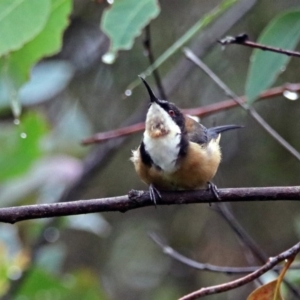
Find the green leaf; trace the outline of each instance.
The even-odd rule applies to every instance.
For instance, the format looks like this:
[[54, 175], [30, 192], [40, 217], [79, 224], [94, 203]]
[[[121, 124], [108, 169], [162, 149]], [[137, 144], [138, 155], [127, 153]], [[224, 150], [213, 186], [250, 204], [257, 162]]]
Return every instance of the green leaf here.
[[110, 8], [105, 10], [101, 22], [101, 28], [108, 36], [111, 42], [109, 51], [114, 53], [122, 49], [126, 50], [131, 49], [132, 46], [136, 37], [141, 34], [141, 30], [153, 19], [157, 17], [160, 11], [160, 7], [156, 0], [115, 0], [113, 4]]
[[19, 175], [26, 171], [35, 160], [41, 155], [40, 142], [41, 139], [47, 131], [47, 125], [45, 119], [40, 115], [36, 113], [28, 113], [22, 119], [20, 125], [17, 126], [12, 124], [6, 128], [3, 124], [0, 133], [0, 142], [1, 146], [0, 153], [0, 162], [1, 168], [0, 177], [0, 181], [3, 181]]
[[73, 156], [79, 156], [83, 154], [86, 150], [80, 143], [81, 140], [87, 136], [91, 135], [92, 130], [90, 122], [88, 118], [85, 114], [83, 110], [78, 103], [71, 103], [66, 101], [57, 116], [58, 120], [59, 120], [51, 134], [47, 140], [49, 149], [51, 149], [55, 152], [61, 152], [69, 154]]
[[[251, 63], [246, 84], [246, 95], [248, 104], [252, 104], [256, 99], [260, 93], [272, 85], [280, 73], [285, 68], [291, 57], [285, 55], [257, 49], [252, 52]], [[258, 43], [290, 50], [294, 49], [299, 41], [300, 37], [300, 11], [290, 11], [281, 14], [272, 20], [259, 37]]]
[[39, 33], [44, 27], [49, 16], [50, 10], [50, 0], [42, 0], [44, 1], [36, 0], [1, 0], [0, 3], [0, 56], [6, 54], [10, 51], [19, 49], [24, 44], [29, 41]]
[[59, 51], [61, 47], [63, 31], [68, 24], [68, 17], [71, 11], [72, 5], [72, 0], [52, 0], [50, 16], [43, 30], [32, 40], [19, 50], [12, 53], [8, 56], [0, 60], [0, 68], [1, 70], [0, 79], [4, 82], [7, 96], [13, 103], [14, 113], [17, 117], [20, 112], [19, 103], [17, 94], [21, 86], [28, 80], [30, 71], [33, 65], [37, 63], [42, 58], [53, 54]]
[[98, 275], [87, 269], [77, 270], [76, 272], [67, 274], [67, 276], [60, 278], [51, 273], [47, 272], [43, 269], [35, 267], [29, 274], [28, 278], [21, 288], [16, 299], [23, 299], [24, 297], [27, 299], [46, 299], [83, 300], [81, 299], [90, 300], [103, 300], [108, 299], [104, 292], [99, 284]]
[[63, 283], [61, 279], [52, 274], [51, 274], [40, 268], [35, 267], [29, 274], [25, 284], [23, 284], [21, 289], [18, 295], [20, 299], [25, 297], [27, 299], [66, 299], [67, 291], [67, 287], [63, 285]]
[[79, 300], [83, 299], [88, 300], [107, 300], [108, 298], [104, 291], [99, 283], [98, 275], [90, 270], [88, 269], [81, 269], [73, 273], [73, 286], [69, 289], [69, 293], [65, 299], [75, 300]]

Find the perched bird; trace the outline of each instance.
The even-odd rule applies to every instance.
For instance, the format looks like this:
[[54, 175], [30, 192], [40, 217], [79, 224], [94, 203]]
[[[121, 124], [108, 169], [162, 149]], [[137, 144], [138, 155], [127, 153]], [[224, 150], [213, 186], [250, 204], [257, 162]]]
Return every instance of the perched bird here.
[[147, 89], [150, 96], [150, 105], [146, 116], [145, 129], [142, 141], [138, 149], [133, 151], [131, 159], [134, 164], [136, 172], [142, 180], [149, 185], [150, 197], [156, 205], [157, 198], [161, 198], [159, 190], [194, 190], [209, 187], [217, 198], [218, 196], [216, 186], [211, 181], [217, 170], [221, 160], [221, 153], [219, 144], [221, 133], [225, 131], [242, 127], [235, 125], [227, 125], [210, 128], [208, 129], [188, 115], [184, 115], [176, 105], [165, 100], [161, 100], [156, 97], [150, 87], [145, 80], [141, 78]]

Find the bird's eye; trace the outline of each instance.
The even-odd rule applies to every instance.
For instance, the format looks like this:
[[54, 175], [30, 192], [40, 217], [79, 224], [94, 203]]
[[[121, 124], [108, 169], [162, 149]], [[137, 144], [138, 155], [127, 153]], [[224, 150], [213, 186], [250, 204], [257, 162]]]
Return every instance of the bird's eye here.
[[173, 110], [169, 110], [169, 114], [171, 117], [175, 116], [175, 112]]

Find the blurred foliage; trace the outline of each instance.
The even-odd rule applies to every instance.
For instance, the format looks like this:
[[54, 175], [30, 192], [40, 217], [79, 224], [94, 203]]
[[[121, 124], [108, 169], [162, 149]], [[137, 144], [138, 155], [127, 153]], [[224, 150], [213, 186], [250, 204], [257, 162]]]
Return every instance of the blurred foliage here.
[[[164, 63], [170, 59], [170, 57], [182, 49], [183, 46], [195, 36], [198, 32], [202, 30], [214, 21], [223, 13], [227, 10], [238, 1], [236, 0], [223, 0], [220, 4], [205, 15], [201, 18], [192, 26], [166, 50], [145, 70], [142, 72], [142, 76], [145, 77], [150, 75], [159, 67]], [[131, 95], [134, 88], [135, 88], [141, 83], [141, 79], [136, 79], [129, 84], [125, 93], [127, 95]]]
[[[290, 59], [289, 55], [284, 55], [276, 53], [271, 53], [267, 51], [255, 50], [252, 55], [246, 86], [246, 94], [248, 103], [252, 104], [259, 94], [272, 85], [280, 73], [286, 69], [286, 66]], [[266, 45], [289, 50], [293, 50], [298, 44], [300, 37], [300, 11], [290, 11], [279, 15], [267, 26], [259, 37], [258, 42]]]
[[99, 287], [95, 274], [87, 270], [82, 269], [77, 271], [72, 274], [68, 274], [64, 275], [64, 278], [60, 278], [41, 269], [35, 268], [30, 274], [26, 283], [22, 288], [17, 298], [15, 299], [47, 299], [51, 300], [62, 299], [70, 299], [78, 300], [82, 299], [93, 300], [103, 300], [107, 299], [103, 292]]
[[[159, 68], [160, 76], [167, 80], [177, 67], [191, 65], [181, 54], [182, 38], [194, 45], [203, 34], [213, 41], [217, 40], [213, 26], [222, 29], [218, 22], [222, 17], [210, 18], [205, 32], [194, 29], [211, 15], [214, 9], [234, 2], [214, 0], [192, 1], [169, 0], [151, 1], [152, 9], [144, 13], [142, 22], [136, 22], [126, 43], [133, 44], [130, 51], [118, 51], [118, 59], [111, 65], [103, 63], [102, 56], [110, 50], [110, 41], [98, 26], [104, 22], [102, 16], [120, 8], [120, 3], [136, 6], [137, 1], [118, 1], [110, 5], [104, 1], [66, 0], [40, 1], [4, 1], [0, 5], [0, 12], [8, 10], [7, 19], [0, 18], [1, 49], [0, 98], [0, 201], [3, 206], [105, 197], [127, 193], [131, 188], [146, 188], [138, 179], [129, 160], [130, 150], [138, 146], [142, 134], [135, 135], [113, 149], [114, 140], [91, 149], [80, 146], [80, 141], [94, 132], [109, 130], [122, 126], [131, 117], [141, 121], [145, 116], [145, 91], [141, 88], [135, 89], [131, 97], [124, 99], [124, 90], [149, 64], [143, 48], [144, 34], [143, 27], [150, 22], [152, 51], [155, 57], [159, 57], [168, 49], [174, 50]], [[212, 285], [232, 280], [230, 275], [195, 271], [165, 256], [147, 236], [147, 231], [154, 231], [164, 235], [173, 248], [196, 260], [219, 265], [238, 266], [259, 264], [244, 248], [227, 223], [210, 206], [191, 205], [140, 209], [123, 214], [113, 213], [69, 217], [57, 220], [35, 220], [14, 225], [0, 224], [0, 293], [4, 296], [8, 291], [10, 299], [101, 299], [160, 300], [175, 299], [202, 286]], [[223, 160], [215, 180], [216, 184], [221, 187], [284, 185], [298, 185], [299, 163], [259, 128], [249, 116], [239, 109], [218, 113], [202, 120], [205, 125], [237, 123], [246, 125], [245, 129], [222, 136]], [[285, 56], [275, 69], [272, 54], [255, 50], [249, 63], [252, 49], [235, 45], [222, 49], [216, 43], [211, 46], [195, 45], [206, 49], [204, 60], [236, 93], [243, 94], [250, 86], [253, 100], [263, 87], [297, 81], [300, 65], [299, 59], [291, 58], [289, 66]], [[276, 255], [300, 238], [299, 204], [290, 202], [264, 203], [234, 203], [232, 210], [238, 220], [269, 255]], [[251, 39], [283, 47], [295, 47], [299, 38], [298, 22], [299, 4], [292, 0], [261, 0], [246, 14], [240, 16], [227, 34], [234, 36], [246, 31]], [[289, 101], [283, 95], [267, 101], [258, 101], [253, 104], [266, 121], [296, 148], [300, 150], [299, 131], [299, 101]], [[174, 85], [167, 97], [181, 107], [193, 107], [210, 104], [227, 98], [203, 73], [192, 67], [180, 84]], [[209, 299], [244, 299], [255, 289], [253, 284], [227, 293], [209, 296]], [[129, 24], [111, 14], [112, 24], [121, 26], [114, 32], [118, 34]], [[299, 284], [299, 271], [289, 271], [285, 277], [295, 283]], [[104, 158], [94, 170], [93, 164], [102, 154]], [[79, 186], [78, 182], [88, 173], [87, 179]], [[121, 16], [128, 17], [128, 13], [121, 11]], [[22, 103], [23, 111], [19, 119], [20, 107]], [[238, 1], [233, 7], [247, 1]]]
[[0, 179], [1, 181], [8, 180], [27, 171], [31, 164], [40, 157], [41, 153], [40, 145], [41, 139], [47, 131], [45, 121], [41, 116], [33, 112], [22, 115], [22, 120], [16, 122], [22, 122], [22, 125], [17, 127], [10, 123], [3, 127], [0, 138], [2, 146], [0, 157], [1, 170]]
[[[8, 13], [2, 20], [10, 20], [9, 24], [3, 24], [4, 31], [4, 36], [15, 37], [18, 47], [11, 47], [5, 50], [15, 50], [1, 57], [0, 64], [1, 71], [0, 78], [2, 83], [2, 88], [6, 93], [6, 98], [10, 99], [11, 104], [14, 115], [18, 117], [21, 111], [18, 94], [20, 88], [28, 79], [31, 68], [42, 58], [53, 54], [59, 51], [61, 47], [62, 37], [63, 32], [68, 23], [68, 19], [72, 6], [71, 0], [52, 0], [49, 7], [46, 6], [49, 1], [45, 1], [43, 5], [39, 1], [23, 1], [20, 6], [17, 1], [4, 1], [8, 3], [6, 9]], [[26, 35], [19, 31], [19, 27], [23, 30], [27, 30], [29, 37], [25, 40]], [[38, 18], [26, 14], [30, 11], [34, 16], [39, 16]], [[16, 29], [10, 24], [18, 24]], [[38, 23], [36, 19], [42, 19]], [[24, 26], [20, 21], [21, 19], [24, 23]], [[38, 26], [40, 22], [43, 26]], [[7, 41], [4, 38], [2, 42]], [[40, 10], [38, 6], [42, 6]], [[22, 18], [26, 15], [26, 19]], [[39, 4], [36, 7], [36, 2]]]
[[0, 21], [1, 34], [2, 38], [0, 45], [0, 56], [9, 53], [11, 51], [19, 49], [26, 43], [42, 31], [46, 23], [50, 13], [51, 4], [51, 0], [41, 1], [35, 0], [30, 2], [26, 1], [20, 2], [16, 0], [3, 0], [0, 4], [0, 10], [2, 13]]
[[[112, 56], [116, 55], [116, 52], [120, 50], [128, 50], [132, 48], [135, 38], [141, 34], [143, 29], [152, 19], [156, 18], [160, 11], [159, 5], [157, 0], [144, 0], [146, 1], [132, 0], [122, 1], [116, 0], [110, 8], [105, 10], [101, 19], [101, 27], [103, 31], [110, 39], [110, 47], [109, 51]], [[108, 53], [106, 55], [107, 58]]]

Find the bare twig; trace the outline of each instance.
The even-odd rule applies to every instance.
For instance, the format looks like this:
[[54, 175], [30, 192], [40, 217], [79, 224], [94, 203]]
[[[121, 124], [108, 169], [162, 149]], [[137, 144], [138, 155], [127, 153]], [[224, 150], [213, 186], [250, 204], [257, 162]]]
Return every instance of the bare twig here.
[[[144, 122], [141, 122], [128, 126], [109, 131], [103, 132], [98, 133], [91, 137], [87, 138], [82, 141], [82, 144], [85, 145], [104, 142], [104, 141], [132, 134], [141, 131], [145, 128]], [[186, 109], [182, 109], [183, 113], [195, 116], [198, 116], [202, 118], [215, 113], [229, 109], [233, 108], [240, 105], [233, 100], [227, 100], [212, 104], [201, 107]], [[292, 84], [287, 83], [287, 84], [264, 91], [259, 97], [258, 100], [264, 100], [272, 98], [278, 96], [282, 95], [285, 91], [300, 92], [300, 83]], [[240, 97], [241, 102], [245, 104], [246, 100], [245, 97]]]
[[241, 34], [235, 37], [229, 36], [217, 41], [222, 45], [238, 44], [241, 45], [253, 48], [256, 48], [261, 50], [274, 52], [287, 55], [290, 56], [300, 57], [300, 53], [296, 51], [293, 51], [280, 48], [257, 43], [249, 40], [249, 38], [247, 34]]
[[216, 211], [225, 219], [232, 229], [240, 239], [251, 251], [258, 259], [261, 263], [262, 262], [266, 261], [268, 257], [267, 255], [259, 246], [249, 235], [234, 216], [231, 211], [226, 204], [227, 203], [220, 203], [222, 204], [215, 207]]
[[264, 129], [279, 143], [287, 150], [298, 160], [300, 160], [300, 153], [293, 147], [266, 122], [256, 111], [253, 107], [249, 107], [241, 101], [237, 95], [232, 91], [229, 88], [216, 74], [214, 74], [212, 70], [206, 65], [189, 49], [185, 47], [184, 52], [187, 58], [190, 60], [205, 72], [224, 92], [241, 106], [245, 110], [249, 112], [249, 113], [261, 126]]
[[[145, 31], [145, 36], [143, 44], [144, 44], [145, 52], [146, 56], [150, 59], [149, 60], [150, 65], [153, 65], [155, 61], [154, 55], [153, 53], [151, 39], [151, 35], [150, 24], [146, 26]], [[162, 84], [161, 77], [160, 77], [158, 69], [154, 69], [153, 74], [156, 84], [158, 92], [159, 92], [161, 99], [165, 99], [166, 101], [167, 97], [165, 91]]]
[[270, 257], [266, 264], [262, 266], [262, 267], [255, 271], [250, 274], [236, 280], [231, 281], [223, 284], [202, 288], [201, 289], [189, 294], [182, 297], [178, 300], [193, 300], [208, 295], [215, 294], [231, 290], [246, 284], [256, 279], [271, 269], [279, 263], [298, 254], [300, 251], [300, 243], [297, 243], [296, 245], [278, 255], [274, 257]]
[[[264, 250], [258, 245], [246, 231], [243, 227], [235, 217], [231, 211], [228, 206], [228, 203], [219, 203], [221, 204], [216, 207], [216, 209], [224, 218], [246, 247], [250, 250], [253, 255], [262, 263], [266, 261], [268, 257]], [[300, 298], [300, 296], [299, 292], [290, 282], [285, 279], [283, 279], [284, 282], [292, 293], [298, 298]], [[279, 270], [273, 270], [276, 272], [279, 274]]]
[[[150, 231], [149, 235], [152, 240], [160, 247], [162, 248], [163, 253], [180, 262], [186, 265], [195, 269], [203, 271], [207, 271], [221, 273], [225, 273], [228, 275], [240, 274], [247, 273], [247, 274], [258, 270], [261, 266], [234, 267], [224, 266], [219, 266], [206, 263], [201, 263], [187, 257], [181, 254], [177, 251], [168, 245], [164, 243], [160, 237], [156, 234]], [[300, 264], [296, 264], [289, 269], [300, 269]], [[281, 270], [283, 266], [275, 266], [272, 270]]]
[[[256, 4], [257, 0], [241, 0], [229, 10], [227, 11], [212, 24], [211, 24], [209, 28], [203, 30], [203, 31], [200, 35], [195, 37], [190, 47], [196, 55], [201, 57], [209, 51], [215, 45], [216, 39], [219, 39], [235, 24], [247, 13], [252, 9], [255, 4]], [[192, 71], [194, 66], [186, 63], [186, 59], [182, 58], [174, 67], [163, 80], [163, 85], [165, 89], [166, 94], [170, 97], [172, 93], [179, 89], [182, 83], [188, 76]]]
[[[106, 198], [87, 200], [82, 200], [47, 204], [27, 205], [15, 207], [0, 208], [0, 222], [11, 223], [15, 223], [24, 220], [65, 216], [90, 213], [114, 211], [126, 212], [128, 210], [154, 205], [150, 198], [149, 191], [138, 191], [132, 190], [128, 195]], [[260, 201], [293, 200], [300, 201], [300, 186], [294, 186], [292, 187], [276, 187], [254, 188], [230, 188], [218, 190], [221, 201], [225, 202]], [[161, 192], [163, 200], [157, 203], [157, 205], [191, 204], [194, 203], [208, 203], [219, 202], [213, 194], [208, 190], [197, 190], [194, 191]]]

